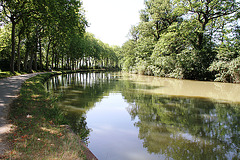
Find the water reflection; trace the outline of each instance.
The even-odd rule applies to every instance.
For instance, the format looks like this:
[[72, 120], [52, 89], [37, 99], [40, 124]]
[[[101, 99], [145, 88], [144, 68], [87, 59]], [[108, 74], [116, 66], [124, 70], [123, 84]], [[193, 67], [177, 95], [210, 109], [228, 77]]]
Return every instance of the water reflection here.
[[[222, 103], [201, 98], [184, 98], [169, 96], [151, 94], [152, 89], [155, 93], [156, 88], [160, 89], [166, 87], [164, 84], [159, 85], [135, 82], [132, 78], [119, 76], [119, 73], [82, 73], [80, 74], [70, 74], [54, 77], [46, 83], [48, 90], [54, 94], [62, 93], [62, 98], [58, 105], [67, 110], [66, 115], [71, 125], [75, 132], [81, 135], [84, 140], [87, 140], [91, 130], [88, 127], [86, 118], [88, 114], [89, 110], [94, 110], [103, 98], [108, 97], [110, 93], [119, 93], [128, 104], [127, 111], [138, 130], [138, 137], [142, 142], [142, 146], [147, 149], [149, 154], [159, 155], [171, 159], [239, 159], [240, 155], [239, 151], [240, 147], [240, 131], [239, 127], [240, 111], [240, 105], [235, 103]], [[118, 128], [123, 126], [114, 126]], [[106, 109], [104, 112], [108, 112]], [[100, 112], [98, 114], [104, 114]]]
[[49, 80], [46, 84], [47, 90], [53, 94], [59, 94], [59, 93], [63, 94], [60, 105], [73, 110], [79, 110], [77, 109], [83, 110], [87, 110], [93, 107], [95, 103], [100, 101], [103, 97], [104, 95], [108, 95], [109, 91], [113, 89], [115, 84], [113, 80], [117, 80], [118, 75], [112, 75], [109, 73], [84, 73], [80, 74], [67, 74], [54, 77]]
[[146, 147], [150, 153], [158, 153], [165, 154], [175, 159], [230, 159], [239, 158], [239, 118], [240, 113], [237, 105], [223, 104], [217, 104], [203, 99], [171, 98], [148, 95], [140, 94], [134, 95], [136, 94], [125, 94], [125, 98], [135, 103], [128, 110], [133, 119], [138, 116], [139, 121], [135, 124], [139, 129], [139, 138], [144, 140], [144, 147]]
[[56, 95], [61, 95], [61, 102], [57, 105], [62, 108], [65, 112], [66, 117], [73, 131], [77, 134], [79, 134], [83, 141], [87, 142], [90, 130], [87, 126], [86, 117], [86, 111], [92, 108], [96, 102], [99, 102], [104, 96], [108, 94], [108, 90], [112, 89], [115, 83], [109, 83], [114, 79], [115, 79], [119, 76], [117, 75], [114, 76], [109, 73], [84, 73], [80, 74], [66, 74], [54, 77], [47, 81], [45, 85], [47, 89], [51, 94]]

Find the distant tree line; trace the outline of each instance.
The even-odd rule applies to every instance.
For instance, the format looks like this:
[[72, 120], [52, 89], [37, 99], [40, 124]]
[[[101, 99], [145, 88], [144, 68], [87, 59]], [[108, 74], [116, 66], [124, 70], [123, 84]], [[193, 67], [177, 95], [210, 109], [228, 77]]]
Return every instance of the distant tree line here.
[[122, 47], [119, 51], [120, 64], [124, 70], [134, 73], [159, 76], [199, 80], [212, 80], [226, 82], [240, 83], [240, 22], [239, 1], [231, 0], [145, 0], [145, 9], [141, 10], [140, 15], [141, 20], [139, 24], [131, 27], [130, 34], [130, 38]]
[[118, 62], [113, 48], [97, 39], [92, 34], [84, 32], [88, 25], [82, 5], [82, 2], [77, 0], [0, 0], [0, 70], [21, 71], [43, 70], [54, 69], [74, 69], [94, 67], [116, 67]]

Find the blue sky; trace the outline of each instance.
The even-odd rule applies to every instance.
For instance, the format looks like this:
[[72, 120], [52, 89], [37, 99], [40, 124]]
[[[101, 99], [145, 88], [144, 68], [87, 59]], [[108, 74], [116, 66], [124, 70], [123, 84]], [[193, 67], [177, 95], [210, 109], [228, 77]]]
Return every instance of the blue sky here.
[[96, 38], [100, 39], [102, 41], [111, 45], [117, 45], [121, 46], [124, 42], [126, 42], [128, 38], [127, 36], [130, 29], [132, 25], [135, 25], [140, 21], [139, 16], [139, 11], [144, 8], [144, 0], [83, 0], [83, 6], [86, 12], [86, 16], [90, 25], [91, 26], [87, 28], [87, 31], [94, 34]]

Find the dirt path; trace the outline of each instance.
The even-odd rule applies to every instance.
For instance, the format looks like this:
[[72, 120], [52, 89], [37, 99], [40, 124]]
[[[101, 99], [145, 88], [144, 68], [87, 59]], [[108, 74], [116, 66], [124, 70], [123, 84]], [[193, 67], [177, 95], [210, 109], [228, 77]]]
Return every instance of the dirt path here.
[[21, 87], [24, 81], [38, 74], [43, 74], [41, 73], [34, 73], [32, 74], [28, 74], [17, 76], [10, 77], [2, 79], [0, 79], [0, 156], [5, 153], [5, 151], [9, 149], [9, 147], [8, 143], [6, 139], [7, 137], [7, 132], [8, 134], [11, 128], [11, 125], [7, 119], [7, 117], [9, 109], [9, 104], [17, 97]]

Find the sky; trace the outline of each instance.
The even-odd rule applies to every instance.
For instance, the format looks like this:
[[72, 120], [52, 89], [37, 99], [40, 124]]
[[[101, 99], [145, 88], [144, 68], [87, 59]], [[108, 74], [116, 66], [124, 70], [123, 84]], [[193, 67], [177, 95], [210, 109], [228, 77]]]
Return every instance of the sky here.
[[97, 39], [100, 39], [101, 41], [110, 45], [115, 45], [122, 46], [122, 44], [128, 40], [127, 36], [130, 30], [132, 25], [135, 25], [140, 21], [139, 16], [139, 11], [144, 8], [144, 0], [82, 0], [84, 9], [86, 12], [86, 16], [89, 23], [90, 23], [90, 27], [87, 28], [87, 32], [93, 33]]

